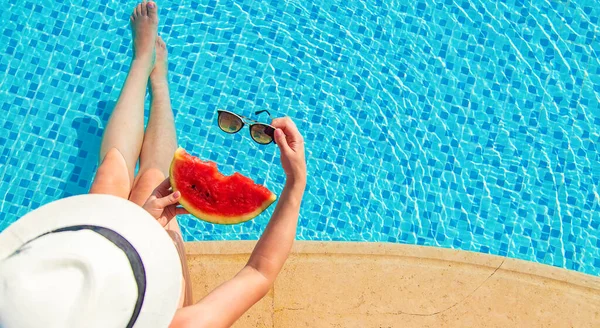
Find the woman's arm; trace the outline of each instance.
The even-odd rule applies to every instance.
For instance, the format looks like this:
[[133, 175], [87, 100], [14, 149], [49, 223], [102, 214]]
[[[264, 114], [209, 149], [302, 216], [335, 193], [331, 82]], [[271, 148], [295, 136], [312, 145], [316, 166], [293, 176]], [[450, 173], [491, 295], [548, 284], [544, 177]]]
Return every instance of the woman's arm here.
[[300, 205], [305, 185], [297, 183], [291, 183], [286, 185], [280, 197], [278, 204], [268, 225], [252, 253], [247, 265], [260, 273], [272, 284], [280, 271], [290, 252], [295, 237]]
[[306, 167], [304, 153], [304, 142], [294, 123], [288, 118], [273, 119], [272, 126], [276, 127], [275, 138], [281, 152], [282, 165], [287, 176], [286, 183], [272, 217], [265, 231], [255, 247], [246, 266], [233, 278], [218, 287], [203, 299], [195, 305], [180, 309], [173, 320], [171, 327], [229, 327], [246, 311], [268, 293], [290, 252], [295, 236], [300, 206], [306, 183]]

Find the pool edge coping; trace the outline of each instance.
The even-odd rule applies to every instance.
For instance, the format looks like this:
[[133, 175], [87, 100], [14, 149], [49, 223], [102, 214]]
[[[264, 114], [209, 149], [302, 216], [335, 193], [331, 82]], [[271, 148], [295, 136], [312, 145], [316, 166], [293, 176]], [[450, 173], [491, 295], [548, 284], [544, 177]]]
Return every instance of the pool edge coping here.
[[[310, 241], [295, 241], [291, 254], [317, 254], [334, 256], [351, 255], [376, 257], [389, 256], [429, 260], [443, 262], [450, 262], [467, 265], [494, 268], [495, 270], [508, 271], [518, 274], [547, 279], [591, 289], [598, 290], [600, 296], [600, 277], [595, 276], [580, 272], [538, 263], [519, 259], [469, 251], [444, 248], [438, 247], [388, 243], [362, 242], [332, 242]], [[203, 255], [249, 255], [257, 241], [209, 241], [207, 242], [185, 242], [186, 256]]]

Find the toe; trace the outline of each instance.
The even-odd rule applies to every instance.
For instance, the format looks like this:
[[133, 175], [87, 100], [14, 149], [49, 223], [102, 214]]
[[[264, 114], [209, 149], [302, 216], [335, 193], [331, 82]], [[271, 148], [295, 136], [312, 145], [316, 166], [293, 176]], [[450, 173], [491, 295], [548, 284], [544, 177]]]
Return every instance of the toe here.
[[142, 16], [142, 3], [139, 3], [136, 8], [136, 13], [137, 17], [138, 17]]
[[130, 22], [132, 22], [133, 23], [135, 18], [133, 13], [131, 16], [130, 14]]
[[163, 48], [165, 48], [165, 43], [161, 37], [159, 35], [157, 38], [157, 43]]
[[148, 17], [149, 16], [153, 18], [153, 19], [157, 19], [157, 6], [155, 2], [151, 1], [149, 1], [146, 6], [147, 8]]
[[140, 5], [141, 10], [141, 14], [144, 16], [147, 16], [148, 14], [147, 5], [146, 0], [144, 0]]

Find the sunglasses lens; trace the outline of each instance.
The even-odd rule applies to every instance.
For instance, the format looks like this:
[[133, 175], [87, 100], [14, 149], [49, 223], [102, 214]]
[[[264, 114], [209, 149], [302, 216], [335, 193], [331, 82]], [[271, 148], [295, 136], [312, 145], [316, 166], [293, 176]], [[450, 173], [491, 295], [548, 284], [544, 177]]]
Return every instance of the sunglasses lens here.
[[274, 132], [275, 130], [271, 127], [267, 125], [259, 124], [255, 124], [250, 127], [251, 136], [257, 143], [262, 144], [267, 144], [273, 141], [274, 137]]
[[235, 133], [239, 131], [243, 127], [243, 123], [241, 119], [235, 115], [227, 112], [219, 112], [218, 118], [218, 122], [219, 126], [224, 132], [231, 133]]

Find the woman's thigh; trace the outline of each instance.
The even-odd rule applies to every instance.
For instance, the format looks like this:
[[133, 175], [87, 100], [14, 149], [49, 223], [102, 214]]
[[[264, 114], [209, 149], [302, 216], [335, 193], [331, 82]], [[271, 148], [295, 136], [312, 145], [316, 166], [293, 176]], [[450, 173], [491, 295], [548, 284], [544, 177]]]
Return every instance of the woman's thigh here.
[[[140, 172], [134, 181], [134, 184], [130, 194], [129, 200], [141, 206], [142, 206], [152, 193], [155, 188], [165, 180], [166, 176], [158, 169], [154, 168], [150, 168]], [[190, 305], [192, 304], [192, 299], [191, 286], [183, 242], [179, 225], [176, 218], [173, 218], [165, 228], [167, 232], [174, 241], [180, 257], [183, 275], [182, 286], [182, 295], [180, 301], [180, 307]]]

